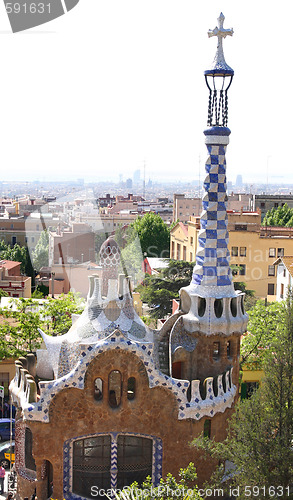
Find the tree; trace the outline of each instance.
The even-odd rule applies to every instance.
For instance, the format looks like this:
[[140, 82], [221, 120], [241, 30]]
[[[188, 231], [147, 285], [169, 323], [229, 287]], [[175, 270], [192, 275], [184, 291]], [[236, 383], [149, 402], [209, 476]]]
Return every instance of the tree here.
[[249, 310], [256, 305], [257, 301], [254, 290], [247, 289], [245, 284], [247, 283], [234, 281], [234, 289], [242, 292], [245, 293], [244, 302], [245, 308], [247, 312]]
[[241, 365], [244, 364], [248, 365], [252, 363], [254, 367], [259, 369], [262, 368], [263, 363], [274, 342], [278, 341], [284, 327], [285, 313], [284, 305], [279, 302], [275, 302], [265, 305], [264, 301], [259, 300], [253, 308], [248, 312], [249, 316], [248, 332], [243, 339], [241, 345]]
[[21, 247], [17, 244], [12, 247], [11, 248], [8, 244], [7, 246], [3, 241], [1, 241], [0, 250], [0, 260], [9, 260], [19, 262], [21, 263], [21, 272], [25, 274], [27, 262], [27, 254], [26, 249], [25, 247]]
[[166, 314], [170, 314], [172, 310], [172, 299], [179, 299], [179, 290], [183, 287], [189, 285], [192, 277], [193, 264], [185, 261], [180, 261], [170, 260], [167, 267], [160, 272], [159, 275], [151, 275], [146, 274], [143, 283], [137, 289], [140, 293], [142, 301], [147, 303], [150, 308], [150, 316], [154, 318], [163, 318]]
[[37, 328], [46, 329], [48, 334], [57, 335], [66, 333], [72, 325], [72, 313], [80, 314], [84, 307], [84, 301], [74, 294], [70, 293], [66, 295], [62, 295], [57, 299], [48, 299], [41, 302], [31, 299], [11, 299], [9, 306], [0, 309], [0, 313], [4, 320], [0, 325], [0, 359], [11, 357], [17, 357], [29, 352], [33, 352], [40, 347], [42, 339]]
[[49, 295], [49, 287], [45, 285], [41, 284], [37, 285], [34, 291], [31, 296], [32, 298], [36, 298], [40, 299], [45, 298]]
[[267, 212], [263, 220], [262, 225], [265, 226], [276, 226], [289, 227], [293, 227], [293, 208], [289, 208], [287, 204], [285, 203], [282, 207], [280, 206], [277, 208], [273, 208]]
[[138, 217], [130, 226], [129, 237], [134, 238], [137, 234], [141, 243], [142, 254], [146, 253], [150, 257], [158, 257], [165, 258], [169, 256], [170, 238], [170, 230], [159, 215], [152, 212], [149, 212], [142, 217]]
[[43, 306], [44, 314], [43, 327], [47, 330], [49, 334], [56, 335], [66, 333], [70, 328], [72, 324], [72, 314], [81, 314], [84, 308], [85, 302], [76, 294], [70, 292], [67, 294], [62, 294], [57, 298], [50, 298], [45, 301]]
[[[277, 496], [284, 498], [293, 498], [291, 488], [293, 480], [293, 331], [293, 296], [290, 292], [286, 304], [281, 304], [282, 310], [281, 325], [278, 329], [277, 336], [275, 331], [270, 331], [271, 343], [267, 349], [267, 353], [263, 361], [263, 366], [265, 375], [262, 386], [247, 400], [238, 403], [229, 424], [228, 435], [225, 441], [221, 443], [217, 443], [202, 436], [194, 441], [195, 447], [205, 450], [207, 454], [221, 461], [221, 465], [217, 469], [210, 483], [223, 485], [224, 464], [227, 460], [233, 464], [229, 474], [230, 486], [240, 488], [236, 498], [243, 499], [252, 496], [262, 499]], [[267, 314], [267, 329], [271, 329], [271, 324], [275, 322], [275, 318], [270, 322]]]
[[41, 338], [38, 330], [41, 326], [41, 320], [39, 310], [39, 303], [31, 299], [20, 298], [16, 300], [11, 299], [11, 305], [7, 308], [2, 308], [0, 311], [5, 321], [0, 326], [0, 336], [1, 340], [0, 349], [0, 358], [17, 357], [25, 353], [34, 351], [40, 347], [41, 343]]
[[132, 483], [129, 487], [125, 487], [120, 493], [115, 493], [116, 500], [141, 500], [142, 498], [146, 500], [151, 500], [156, 497], [159, 500], [173, 500], [177, 498], [184, 500], [199, 500], [203, 498], [197, 485], [197, 475], [195, 467], [193, 463], [190, 463], [185, 469], [181, 468], [178, 475], [180, 479], [178, 481], [172, 474], [168, 473], [165, 479], [161, 478], [158, 488], [153, 486], [151, 477], [149, 475], [141, 486], [136, 482]]
[[40, 235], [39, 239], [32, 253], [33, 259], [34, 268], [38, 271], [43, 267], [47, 267], [49, 263], [49, 258], [48, 254], [49, 250], [49, 235], [47, 230], [43, 230]]

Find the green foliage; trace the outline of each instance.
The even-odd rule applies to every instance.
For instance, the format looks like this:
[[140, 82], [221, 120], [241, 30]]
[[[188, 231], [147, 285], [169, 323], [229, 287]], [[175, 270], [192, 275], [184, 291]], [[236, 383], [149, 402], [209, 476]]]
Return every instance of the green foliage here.
[[244, 302], [245, 310], [247, 311], [254, 307], [256, 305], [257, 301], [256, 297], [255, 296], [255, 291], [246, 288], [246, 284], [244, 282], [240, 282], [234, 281], [234, 286], [235, 290], [240, 290], [240, 291], [245, 293]]
[[273, 302], [265, 305], [264, 301], [259, 300], [253, 308], [248, 311], [249, 317], [248, 332], [243, 339], [241, 345], [241, 365], [245, 364], [249, 366], [250, 362], [254, 368], [261, 368], [264, 361], [274, 342], [278, 340], [282, 334], [286, 309], [283, 303], [277, 302]]
[[42, 267], [47, 267], [49, 263], [49, 259], [48, 255], [49, 251], [49, 235], [47, 230], [43, 230], [40, 235], [39, 239], [33, 251], [33, 260], [34, 268], [39, 272]]
[[2, 297], [6, 297], [10, 295], [7, 293], [7, 292], [0, 288], [0, 300], [1, 298]]
[[200, 494], [197, 484], [197, 475], [195, 467], [193, 463], [190, 463], [185, 469], [181, 468], [179, 472], [179, 482], [175, 477], [168, 473], [165, 479], [162, 478], [158, 487], [154, 487], [150, 476], [148, 476], [141, 486], [136, 482], [132, 483], [129, 487], [127, 487], [120, 492], [115, 494], [117, 500], [121, 499], [124, 500], [139, 500], [143, 499], [148, 500], [155, 498], [158, 500], [174, 500], [174, 498], [179, 498], [183, 500], [191, 500], [197, 499], [199, 500], [203, 498]]
[[49, 293], [49, 287], [42, 284], [37, 286], [31, 296], [32, 298], [36, 298], [41, 299], [47, 297]]
[[[293, 297], [290, 293], [286, 305], [281, 304], [282, 308], [278, 329], [275, 331], [277, 314], [275, 308], [269, 309], [270, 313], [264, 314], [260, 305], [258, 309], [262, 317], [259, 323], [261, 338], [266, 328], [269, 345], [262, 363], [265, 375], [262, 385], [249, 399], [238, 403], [229, 424], [228, 435], [225, 441], [220, 443], [201, 437], [193, 442], [196, 447], [205, 451], [209, 455], [221, 462], [210, 482], [209, 486], [224, 485], [222, 481], [224, 473], [224, 462], [227, 460], [233, 463], [229, 476], [229, 482], [231, 487], [239, 487], [239, 500], [247, 498], [247, 484], [252, 488], [259, 489], [255, 497], [263, 499], [274, 495], [268, 495], [269, 488], [288, 487], [293, 483], [293, 326]], [[281, 495], [278, 489], [280, 498], [292, 498], [286, 489]], [[267, 325], [262, 325], [265, 320]]]
[[9, 260], [21, 263], [20, 269], [21, 273], [31, 277], [32, 289], [34, 286], [34, 271], [31, 262], [29, 253], [27, 247], [21, 247], [17, 244], [12, 247], [8, 245], [2, 240], [0, 242], [0, 260]]
[[150, 257], [159, 257], [163, 258], [169, 257], [170, 237], [170, 230], [159, 215], [152, 212], [149, 212], [142, 217], [138, 217], [130, 226], [128, 234], [131, 239], [138, 235], [140, 241], [142, 253], [146, 253]]
[[44, 298], [44, 293], [37, 287], [31, 295], [31, 298], [36, 299], [40, 299]]
[[144, 276], [143, 269], [143, 257], [141, 249], [140, 242], [138, 237], [133, 238], [133, 234], [129, 240], [128, 238], [127, 244], [121, 251], [121, 272], [127, 276], [131, 276], [135, 286], [142, 281]]
[[44, 317], [43, 326], [49, 334], [56, 335], [66, 333], [72, 325], [71, 314], [81, 314], [85, 306], [84, 300], [78, 296], [80, 295], [70, 292], [67, 294], [62, 294], [57, 298], [50, 298], [44, 302]]
[[109, 234], [102, 231], [98, 232], [97, 232], [95, 236], [95, 250], [96, 254], [99, 254], [100, 249], [105, 240], [108, 238]]
[[263, 220], [262, 225], [265, 226], [276, 226], [289, 227], [293, 227], [293, 208], [289, 208], [287, 204], [285, 203], [283, 207], [279, 206], [278, 208], [273, 208], [267, 212]]
[[9, 260], [22, 263], [20, 264], [21, 272], [24, 273], [26, 272], [27, 260], [27, 252], [25, 247], [21, 247], [17, 244], [12, 247], [9, 247], [11, 246], [5, 244], [5, 242], [1, 241], [0, 248], [0, 260]]
[[41, 338], [37, 328], [45, 329], [48, 334], [56, 335], [64, 333], [68, 331], [72, 324], [71, 314], [80, 314], [84, 307], [84, 301], [72, 293], [66, 295], [62, 295], [57, 299], [50, 298], [40, 302], [36, 300], [20, 298], [18, 299], [11, 299], [10, 304], [7, 308], [0, 309], [0, 313], [4, 320], [0, 325], [0, 359], [19, 356], [29, 352], [33, 352], [41, 346]]
[[140, 316], [141, 320], [148, 326], [152, 328], [155, 328], [155, 323], [153, 319], [151, 317], [143, 315], [144, 316]]
[[4, 319], [4, 322], [0, 326], [0, 358], [17, 357], [25, 353], [34, 351], [40, 347], [41, 341], [38, 329], [41, 325], [40, 313], [38, 311], [39, 303], [31, 299], [18, 298], [20, 299], [11, 299], [9, 308], [2, 308], [0, 312]]
[[170, 260], [167, 268], [163, 269], [158, 275], [151, 275], [146, 274], [143, 283], [137, 289], [140, 293], [142, 301], [148, 304], [150, 308], [150, 316], [157, 319], [162, 318], [166, 315], [171, 313], [172, 309], [172, 298], [179, 299], [179, 290], [183, 287], [189, 285], [192, 276], [193, 264], [189, 262]]

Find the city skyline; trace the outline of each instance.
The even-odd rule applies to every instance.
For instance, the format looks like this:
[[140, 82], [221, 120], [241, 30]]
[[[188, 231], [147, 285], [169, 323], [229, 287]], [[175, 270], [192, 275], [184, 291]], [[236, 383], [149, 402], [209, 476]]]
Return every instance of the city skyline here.
[[[214, 28], [221, 10], [225, 16], [225, 28], [234, 27], [234, 35], [224, 41], [224, 51], [227, 63], [236, 71], [229, 98], [230, 109], [228, 125], [232, 130], [227, 162], [227, 180], [234, 182], [238, 174], [242, 174], [244, 183], [290, 182], [293, 178], [290, 156], [284, 146], [284, 125], [291, 112], [292, 103], [287, 97], [286, 86], [291, 70], [287, 63], [291, 41], [290, 30], [282, 30], [282, 36], [276, 36], [285, 20], [291, 18], [293, 7], [288, 1], [280, 11], [262, 2], [246, 2], [246, 10], [240, 11], [235, 2], [224, 0], [221, 5], [213, 0], [207, 5], [195, 5], [191, 0], [179, 5], [176, 1], [150, 2], [146, 5], [132, 1], [106, 3], [82, 0], [70, 13], [44, 26], [12, 35], [3, 4], [0, 9], [0, 39], [2, 43], [2, 119], [0, 124], [1, 136], [1, 180], [29, 180], [74, 179], [82, 177], [87, 181], [107, 180], [118, 181], [121, 172], [125, 181], [136, 170], [146, 168], [146, 181], [183, 180], [203, 179], [206, 155], [202, 130], [206, 127], [208, 95], [203, 76], [207, 61], [212, 61], [216, 50], [216, 38], [208, 39], [207, 31]], [[285, 83], [280, 77], [278, 68], [286, 68]], [[238, 152], [247, 143], [247, 154], [241, 157]]]

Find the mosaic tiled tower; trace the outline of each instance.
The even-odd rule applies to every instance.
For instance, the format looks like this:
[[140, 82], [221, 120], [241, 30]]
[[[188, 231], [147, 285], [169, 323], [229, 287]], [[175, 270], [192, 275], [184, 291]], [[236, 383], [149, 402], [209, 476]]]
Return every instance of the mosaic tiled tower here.
[[[206, 144], [209, 155], [205, 166], [207, 175], [204, 181], [205, 194], [203, 198], [203, 212], [201, 216], [201, 229], [199, 237], [199, 246], [196, 257], [196, 264], [193, 275], [192, 284], [201, 285], [201, 293], [205, 295], [209, 294], [219, 296], [235, 295], [229, 263], [227, 216], [226, 169], [226, 150], [229, 140], [230, 131], [227, 127], [228, 115], [228, 89], [231, 84], [234, 72], [227, 64], [224, 57], [222, 42], [225, 37], [233, 34], [233, 29], [227, 30], [223, 28], [224, 17], [222, 12], [218, 19], [218, 27], [208, 32], [209, 36], [218, 36], [218, 45], [216, 55], [211, 69], [205, 72], [206, 82], [210, 92], [209, 98], [208, 119], [209, 128], [204, 131]], [[228, 78], [228, 86], [224, 84]], [[212, 80], [212, 86], [208, 80]]]
[[229, 261], [227, 218], [226, 167], [225, 152], [229, 140], [230, 130], [226, 127], [211, 127], [204, 132], [206, 137], [206, 143], [209, 154], [206, 164], [206, 169], [207, 175], [204, 182], [204, 187], [206, 192], [203, 198], [203, 212], [201, 216], [201, 229], [198, 240], [199, 246], [196, 256], [196, 264], [193, 275], [192, 283], [207, 289], [200, 288], [205, 295], [215, 292], [218, 295], [235, 293], [232, 284], [232, 276]]
[[229, 142], [230, 130], [227, 126], [228, 118], [228, 90], [232, 82], [234, 71], [225, 61], [223, 50], [223, 38], [233, 34], [233, 29], [223, 29], [224, 15], [221, 13], [218, 19], [218, 25], [215, 29], [208, 32], [208, 36], [217, 36], [218, 40], [217, 52], [211, 68], [205, 71], [206, 83], [209, 89], [208, 122], [209, 127], [204, 131], [205, 141], [209, 155], [205, 167], [207, 176], [204, 181], [203, 211], [201, 215], [201, 229], [199, 233], [196, 261], [191, 284], [181, 291], [183, 306], [187, 311], [187, 315], [183, 319], [184, 325], [189, 332], [201, 332], [208, 335], [221, 334], [228, 335], [235, 334], [239, 335], [246, 331], [247, 319], [243, 303], [244, 295], [235, 290], [232, 281], [232, 274], [229, 264], [230, 257], [228, 247], [229, 236], [228, 232], [226, 178], [226, 149]]

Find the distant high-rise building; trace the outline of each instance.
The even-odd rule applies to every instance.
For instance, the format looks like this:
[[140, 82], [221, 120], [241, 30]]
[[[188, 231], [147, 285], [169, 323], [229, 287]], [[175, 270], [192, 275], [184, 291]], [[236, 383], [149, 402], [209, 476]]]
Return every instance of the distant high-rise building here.
[[132, 189], [132, 187], [133, 183], [131, 178], [128, 178], [126, 181], [126, 188], [128, 189]]
[[236, 180], [236, 187], [237, 187], [241, 188], [243, 185], [242, 175], [237, 175]]
[[134, 172], [133, 177], [133, 183], [136, 184], [140, 183], [140, 170], [138, 169]]

